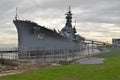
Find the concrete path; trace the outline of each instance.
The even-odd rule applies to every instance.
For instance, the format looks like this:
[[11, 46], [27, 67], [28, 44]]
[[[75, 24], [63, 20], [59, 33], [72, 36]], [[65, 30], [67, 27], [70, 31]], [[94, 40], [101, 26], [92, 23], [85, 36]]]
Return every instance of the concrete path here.
[[99, 64], [103, 63], [104, 59], [104, 58], [91, 57], [87, 58], [83, 58], [76, 61], [75, 62], [82, 64]]
[[84, 50], [83, 53], [82, 51], [80, 55], [82, 56], [79, 56], [78, 60], [76, 57], [76, 60], [73, 62], [77, 63], [75, 62], [82, 64], [100, 64], [104, 62], [104, 58], [91, 57], [93, 56], [91, 55], [96, 55], [102, 53], [100, 50], [94, 49], [95, 50], [90, 49], [88, 52], [88, 50]]
[[76, 53], [80, 55], [76, 57], [74, 62], [77, 63], [75, 62], [82, 64], [99, 64], [103, 63], [104, 59], [105, 58], [90, 57], [93, 55], [94, 55], [102, 53], [101, 51], [97, 49], [92, 49], [94, 50], [91, 49], [87, 50], [87, 49], [81, 52]]

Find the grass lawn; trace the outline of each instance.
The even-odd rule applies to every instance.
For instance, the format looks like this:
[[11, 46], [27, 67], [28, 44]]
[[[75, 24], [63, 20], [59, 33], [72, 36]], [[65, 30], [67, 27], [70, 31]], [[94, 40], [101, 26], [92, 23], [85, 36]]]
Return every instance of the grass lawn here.
[[108, 52], [97, 55], [97, 57], [104, 57], [105, 59], [104, 63], [102, 64], [76, 64], [78, 63], [74, 64], [70, 64], [57, 67], [44, 68], [42, 69], [28, 71], [20, 74], [10, 75], [2, 77], [0, 77], [0, 80], [120, 80], [120, 48], [111, 48], [110, 50], [112, 51]]

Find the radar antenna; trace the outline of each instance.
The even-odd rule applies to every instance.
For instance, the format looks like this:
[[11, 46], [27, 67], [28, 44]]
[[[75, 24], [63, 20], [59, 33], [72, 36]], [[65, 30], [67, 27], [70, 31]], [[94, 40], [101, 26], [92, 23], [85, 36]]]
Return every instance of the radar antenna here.
[[17, 20], [17, 7], [16, 9], [16, 13], [15, 20]]

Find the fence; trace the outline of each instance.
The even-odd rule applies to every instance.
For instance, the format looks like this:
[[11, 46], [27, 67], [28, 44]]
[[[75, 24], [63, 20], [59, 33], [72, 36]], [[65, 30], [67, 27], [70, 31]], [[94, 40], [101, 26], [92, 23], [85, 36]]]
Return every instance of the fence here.
[[0, 59], [10, 59], [14, 60], [18, 59], [18, 48], [0, 48]]
[[80, 54], [76, 53], [79, 51], [67, 50], [62, 49], [60, 50], [45, 50], [44, 52], [44, 50], [32, 52], [27, 51], [25, 52], [21, 52], [18, 54], [19, 58], [19, 60], [28, 60], [31, 61], [29, 60], [40, 62], [56, 62], [69, 61], [74, 60], [75, 56], [79, 56], [81, 54], [79, 53]]
[[67, 50], [63, 49], [59, 50], [45, 50], [31, 51], [25, 51], [27, 52], [24, 51], [18, 52], [18, 49], [16, 48], [10, 48], [6, 49], [0, 49], [0, 59], [8, 59], [12, 60], [27, 61], [34, 61], [42, 63], [45, 62], [52, 62], [67, 61], [74, 60], [75, 58], [75, 56], [79, 56], [81, 54], [76, 50], [77, 51], [73, 50], [75, 51], [71, 50]]
[[[80, 51], [70, 50], [65, 49], [57, 50], [52, 49], [54, 50], [48, 50], [40, 49], [37, 51], [20, 51], [19, 53], [17, 48], [5, 49], [0, 49], [0, 58], [3, 59], [9, 59], [23, 61], [35, 61], [40, 63], [49, 62], [64, 62], [73, 61], [75, 59], [80, 58], [93, 53], [93, 47], [88, 47], [88, 49], [86, 45], [86, 48]], [[95, 50], [94, 51], [95, 53]]]

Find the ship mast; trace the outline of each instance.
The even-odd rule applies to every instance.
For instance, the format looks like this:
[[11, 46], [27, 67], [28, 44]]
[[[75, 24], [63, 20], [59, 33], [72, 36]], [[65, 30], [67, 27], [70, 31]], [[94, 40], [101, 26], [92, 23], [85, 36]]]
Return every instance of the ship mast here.
[[72, 28], [72, 15], [71, 10], [71, 6], [69, 6], [69, 10], [66, 15], [66, 23], [65, 27], [69, 29]]
[[16, 10], [15, 20], [17, 20], [17, 7]]
[[71, 11], [71, 6], [69, 6], [69, 11]]

